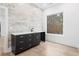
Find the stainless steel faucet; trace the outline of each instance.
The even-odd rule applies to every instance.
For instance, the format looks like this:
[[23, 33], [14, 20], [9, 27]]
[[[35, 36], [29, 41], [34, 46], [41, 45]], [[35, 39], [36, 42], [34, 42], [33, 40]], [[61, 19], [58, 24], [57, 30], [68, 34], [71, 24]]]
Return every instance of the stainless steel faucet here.
[[33, 32], [33, 29], [35, 28], [31, 28], [31, 32]]

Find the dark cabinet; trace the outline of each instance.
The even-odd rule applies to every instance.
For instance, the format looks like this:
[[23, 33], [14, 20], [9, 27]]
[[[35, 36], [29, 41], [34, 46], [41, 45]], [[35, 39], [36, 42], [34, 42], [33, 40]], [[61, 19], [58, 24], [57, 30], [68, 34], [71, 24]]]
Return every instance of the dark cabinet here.
[[39, 44], [41, 40], [41, 34], [39, 33], [33, 33], [31, 34], [25, 34], [17, 35], [11, 34], [11, 43], [12, 51], [15, 55], [23, 51], [35, 46]]
[[45, 42], [45, 35], [46, 37], [45, 33], [46, 32], [41, 32], [41, 41]]

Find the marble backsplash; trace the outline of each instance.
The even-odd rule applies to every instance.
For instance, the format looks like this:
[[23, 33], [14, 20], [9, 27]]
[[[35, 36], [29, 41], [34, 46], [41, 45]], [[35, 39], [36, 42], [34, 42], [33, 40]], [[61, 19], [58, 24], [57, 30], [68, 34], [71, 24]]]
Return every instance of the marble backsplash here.
[[34, 28], [35, 31], [42, 31], [42, 25], [43, 15], [43, 11], [42, 11], [34, 6], [30, 5], [32, 4], [24, 3], [0, 3], [1, 6], [4, 6], [8, 8], [8, 24], [9, 30], [7, 30], [11, 33], [12, 32], [26, 32], [27, 30], [27, 32], [31, 30], [31, 28]]

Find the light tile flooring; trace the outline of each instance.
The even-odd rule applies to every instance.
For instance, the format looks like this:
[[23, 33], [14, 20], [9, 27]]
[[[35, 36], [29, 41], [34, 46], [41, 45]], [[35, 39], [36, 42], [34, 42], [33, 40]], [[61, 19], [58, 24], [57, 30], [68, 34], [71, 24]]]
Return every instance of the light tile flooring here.
[[[47, 42], [47, 40], [44, 44], [44, 42], [39, 43], [41, 44], [35, 47], [25, 51], [17, 55], [18, 56], [79, 56], [79, 52], [77, 48], [70, 47], [68, 46], [55, 43]], [[12, 56], [15, 54], [10, 53], [6, 55]]]

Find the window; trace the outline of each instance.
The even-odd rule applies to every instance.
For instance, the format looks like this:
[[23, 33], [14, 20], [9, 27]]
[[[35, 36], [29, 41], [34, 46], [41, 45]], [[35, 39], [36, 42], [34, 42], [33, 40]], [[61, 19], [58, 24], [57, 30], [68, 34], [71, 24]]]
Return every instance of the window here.
[[63, 34], [63, 13], [61, 13], [63, 12], [59, 13], [47, 16], [47, 33], [58, 34]]

